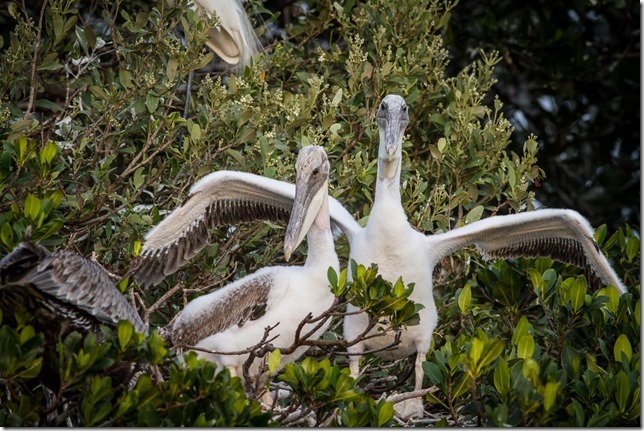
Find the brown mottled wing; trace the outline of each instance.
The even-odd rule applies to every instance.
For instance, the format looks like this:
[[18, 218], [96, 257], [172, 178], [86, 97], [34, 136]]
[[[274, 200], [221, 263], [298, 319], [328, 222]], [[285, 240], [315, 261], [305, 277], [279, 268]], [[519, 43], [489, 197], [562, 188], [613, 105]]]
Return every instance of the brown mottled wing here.
[[[72, 319], [79, 328], [89, 328], [91, 320], [114, 325], [121, 319], [130, 320], [137, 331], [147, 333], [147, 329], [136, 312], [118, 290], [102, 268], [97, 264], [68, 251], [62, 251], [47, 255], [45, 249], [34, 243], [23, 243], [0, 262], [0, 280], [4, 286], [10, 286], [18, 294], [20, 287], [37, 290], [42, 298], [37, 302], [59, 312], [64, 317]], [[32, 312], [39, 313], [38, 309]]]
[[208, 175], [196, 183], [191, 190], [189, 199], [180, 207], [176, 209], [146, 235], [140, 261], [140, 266], [136, 271], [134, 277], [139, 284], [146, 286], [157, 284], [167, 276], [175, 272], [208, 244], [209, 238], [208, 230], [215, 227], [259, 220], [288, 221], [295, 193], [295, 185], [254, 175], [237, 172], [219, 171]]
[[546, 256], [582, 268], [591, 287], [598, 288], [605, 284], [614, 286], [623, 294], [626, 289], [595, 242], [593, 236], [593, 230], [588, 221], [575, 211], [558, 209], [545, 209], [523, 213], [491, 217], [445, 233], [427, 236], [430, 251], [437, 261], [465, 246], [476, 245], [485, 257], [493, 259], [501, 258]]
[[173, 343], [177, 346], [193, 346], [206, 337], [219, 333], [234, 325], [242, 326], [249, 320], [256, 320], [263, 316], [267, 310], [269, 295], [275, 281], [270, 270], [250, 275], [236, 282], [221, 289], [195, 299], [186, 306], [173, 325], [172, 337]]
[[[230, 171], [219, 171], [205, 176], [192, 187], [188, 200], [170, 214], [159, 224], [146, 234], [142, 252], [136, 263], [140, 266], [135, 270], [134, 279], [143, 286], [158, 284], [167, 276], [175, 272], [209, 243], [209, 229], [224, 225], [233, 225], [244, 222], [263, 220], [288, 223], [295, 194], [295, 186], [289, 183], [247, 173]], [[340, 228], [350, 241], [353, 234], [362, 228], [345, 208], [335, 199], [330, 197], [329, 202], [330, 216], [333, 225]]]

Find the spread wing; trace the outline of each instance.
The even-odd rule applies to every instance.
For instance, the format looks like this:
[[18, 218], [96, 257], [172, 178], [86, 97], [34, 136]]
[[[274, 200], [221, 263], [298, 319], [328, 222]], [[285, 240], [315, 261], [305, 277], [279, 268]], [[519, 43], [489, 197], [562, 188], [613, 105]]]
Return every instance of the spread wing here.
[[[81, 328], [88, 328], [92, 321], [114, 325], [121, 319], [129, 320], [139, 332], [147, 333], [147, 329], [136, 312], [99, 265], [71, 252], [62, 251], [51, 254], [38, 244], [27, 242], [22, 244], [0, 261], [0, 278], [3, 288], [10, 288], [14, 291], [13, 301], [18, 301], [18, 297], [31, 294], [32, 298], [25, 300], [26, 308], [33, 307], [36, 303], [58, 313], [61, 319], [70, 318], [72, 325]], [[40, 310], [31, 310], [37, 317]]]
[[491, 259], [519, 257], [533, 257], [546, 256], [556, 260], [582, 268], [591, 286], [598, 287], [603, 283], [614, 286], [622, 293], [626, 292], [626, 288], [600, 250], [593, 238], [593, 230], [588, 221], [575, 211], [558, 209], [546, 209], [524, 213], [491, 217], [445, 233], [427, 236], [430, 249], [436, 256], [436, 262], [459, 249], [469, 245], [476, 245], [483, 256]]
[[274, 283], [274, 278], [271, 271], [265, 271], [247, 276], [236, 282], [214, 292], [197, 298], [192, 301], [183, 309], [173, 325], [172, 334], [172, 339], [175, 346], [193, 346], [206, 337], [219, 333], [234, 325], [242, 326], [249, 320], [257, 320], [267, 312], [268, 304], [268, 298]]
[[[175, 272], [206, 246], [209, 240], [208, 230], [215, 227], [259, 220], [265, 220], [288, 223], [295, 195], [295, 186], [289, 183], [252, 174], [232, 171], [219, 171], [205, 176], [192, 187], [187, 201], [146, 234], [139, 266], [134, 276], [136, 281], [143, 286], [157, 284], [167, 276]], [[332, 224], [340, 228], [349, 238], [362, 228], [336, 199], [329, 197], [329, 207]]]

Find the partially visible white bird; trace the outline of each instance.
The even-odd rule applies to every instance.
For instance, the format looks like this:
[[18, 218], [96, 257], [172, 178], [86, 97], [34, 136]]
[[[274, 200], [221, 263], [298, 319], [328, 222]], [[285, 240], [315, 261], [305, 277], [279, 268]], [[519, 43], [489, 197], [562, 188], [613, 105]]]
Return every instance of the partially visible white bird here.
[[204, 14], [209, 17], [215, 14], [219, 17], [220, 25], [209, 30], [209, 38], [206, 42], [207, 46], [227, 63], [234, 66], [236, 70], [242, 70], [259, 51], [260, 43], [255, 33], [243, 6], [244, 0], [194, 0], [191, 4], [200, 14]]
[[[309, 313], [315, 318], [328, 309], [334, 300], [327, 277], [329, 266], [338, 272], [339, 265], [330, 228], [328, 198], [328, 186], [329, 164], [324, 150], [316, 145], [301, 149], [296, 162], [296, 187], [291, 216], [284, 240], [284, 251], [287, 262], [293, 251], [306, 236], [308, 243], [308, 255], [304, 266], [282, 266], [266, 267], [231, 284], [193, 300], [183, 309], [173, 325], [172, 340], [176, 346], [194, 346], [204, 349], [221, 352], [231, 352], [242, 351], [260, 343], [267, 327], [279, 324], [269, 335], [278, 337], [271, 343], [276, 347], [286, 348], [293, 343], [298, 326]], [[198, 355], [229, 369], [233, 375], [241, 376], [248, 354], [240, 355], [213, 354], [197, 351]], [[294, 361], [307, 350], [309, 346], [300, 346], [293, 353], [282, 356], [280, 368], [287, 363]], [[318, 338], [328, 327], [330, 319], [313, 332], [312, 339]], [[256, 376], [260, 362], [256, 360], [250, 368], [250, 373]], [[315, 328], [315, 323], [304, 325], [303, 335]], [[209, 181], [207, 177], [200, 181]]]

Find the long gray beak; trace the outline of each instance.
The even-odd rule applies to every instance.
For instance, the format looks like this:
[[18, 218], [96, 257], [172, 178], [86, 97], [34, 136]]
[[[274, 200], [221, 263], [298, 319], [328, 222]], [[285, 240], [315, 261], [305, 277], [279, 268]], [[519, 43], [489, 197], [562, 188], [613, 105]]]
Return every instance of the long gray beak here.
[[402, 132], [400, 120], [396, 118], [390, 118], [390, 121], [388, 121], [385, 130], [385, 148], [387, 152], [388, 157], [388, 161], [392, 161], [398, 149], [398, 146], [402, 139], [400, 135]]
[[304, 179], [298, 175], [296, 186], [295, 198], [288, 226], [286, 231], [284, 243], [284, 252], [286, 261], [289, 261], [291, 254], [299, 245], [307, 234], [317, 215], [325, 198], [327, 192], [326, 181], [320, 181], [314, 182], [311, 177]]

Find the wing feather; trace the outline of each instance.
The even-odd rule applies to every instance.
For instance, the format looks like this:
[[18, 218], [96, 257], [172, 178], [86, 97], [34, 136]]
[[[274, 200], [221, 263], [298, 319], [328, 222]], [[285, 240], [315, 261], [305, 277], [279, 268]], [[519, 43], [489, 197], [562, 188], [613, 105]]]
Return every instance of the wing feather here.
[[476, 245], [483, 256], [490, 259], [520, 257], [533, 257], [546, 256], [556, 260], [582, 268], [591, 286], [595, 288], [600, 287], [603, 283], [615, 286], [622, 293], [626, 292], [626, 288], [600, 250], [593, 238], [593, 230], [588, 221], [575, 211], [558, 209], [546, 209], [524, 213], [491, 217], [445, 233], [427, 236], [430, 249], [438, 261], [461, 248], [470, 245]]
[[[216, 227], [260, 220], [288, 223], [295, 194], [295, 186], [289, 183], [248, 173], [229, 171], [219, 171], [208, 175], [197, 182], [191, 189], [189, 199], [146, 234], [138, 268], [135, 273], [134, 278], [140, 285], [147, 286], [160, 283], [166, 276], [175, 272], [209, 243], [208, 230]], [[342, 205], [333, 198], [329, 198], [331, 222], [337, 226], [350, 238], [361, 227]]]
[[206, 337], [222, 332], [235, 325], [242, 326], [249, 320], [256, 320], [267, 312], [269, 295], [274, 284], [273, 269], [259, 271], [211, 293], [197, 298], [190, 302], [182, 311], [173, 325], [172, 336], [173, 343], [177, 346], [193, 346]]
[[[72, 319], [76, 319], [79, 327], [87, 329], [90, 320], [114, 325], [121, 319], [130, 320], [137, 331], [147, 333], [147, 329], [136, 312], [117, 288], [102, 268], [97, 264], [68, 251], [61, 251], [50, 254], [40, 245], [28, 242], [20, 245], [0, 262], [0, 279], [4, 288], [11, 286], [16, 294], [33, 295], [34, 289], [40, 292], [37, 301], [27, 301], [25, 305], [33, 308], [37, 302]], [[37, 315], [40, 310], [31, 310]]]

